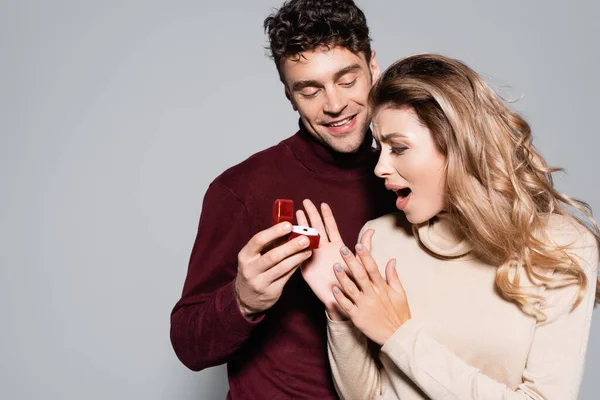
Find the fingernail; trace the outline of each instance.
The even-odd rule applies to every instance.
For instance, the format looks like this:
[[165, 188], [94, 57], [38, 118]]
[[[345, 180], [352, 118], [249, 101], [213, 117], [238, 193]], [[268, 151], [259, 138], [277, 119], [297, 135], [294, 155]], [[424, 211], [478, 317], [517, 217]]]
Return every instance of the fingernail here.
[[362, 244], [357, 244], [356, 248], [357, 250], [357, 251], [361, 252], [363, 251], [363, 247]]
[[312, 250], [306, 250], [305, 252], [304, 250], [304, 254], [306, 257], [310, 257], [312, 254]]
[[283, 226], [283, 230], [286, 231], [288, 231], [292, 229], [292, 225], [288, 223], [285, 223]]
[[334, 287], [333, 289], [334, 293], [338, 294], [340, 291], [338, 287]]
[[349, 254], [349, 249], [347, 247], [343, 247], [342, 250], [342, 254], [346, 256]]
[[303, 246], [307, 245], [309, 243], [309, 239], [307, 237], [303, 236], [302, 236], [299, 241], [299, 244]]
[[393, 259], [392, 263], [392, 267], [394, 267], [395, 269], [396, 265], [396, 259]]
[[338, 272], [342, 272], [342, 268], [340, 264], [335, 264], [335, 270]]

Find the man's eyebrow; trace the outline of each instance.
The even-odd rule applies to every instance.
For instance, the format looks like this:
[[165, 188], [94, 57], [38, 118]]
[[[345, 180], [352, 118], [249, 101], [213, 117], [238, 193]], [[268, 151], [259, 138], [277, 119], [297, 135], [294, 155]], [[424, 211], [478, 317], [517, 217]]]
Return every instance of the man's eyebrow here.
[[[293, 83], [292, 88], [293, 91], [298, 91], [303, 89], [307, 87], [323, 87], [322, 83], [315, 80], [305, 80], [303, 81], [297, 81]], [[354, 72], [361, 69], [359, 64], [356, 63], [349, 66], [343, 68], [335, 72], [333, 76], [335, 81], [339, 79], [347, 73]]]
[[320, 87], [323, 85], [322, 84], [315, 80], [306, 80], [302, 81], [297, 81], [293, 83], [292, 90], [294, 91], [298, 91], [303, 89], [307, 87]]
[[343, 68], [338, 71], [334, 74], [334, 80], [337, 80], [346, 74], [351, 72], [355, 72], [356, 70], [360, 70], [361, 68], [359, 64], [356, 63], [349, 66]]

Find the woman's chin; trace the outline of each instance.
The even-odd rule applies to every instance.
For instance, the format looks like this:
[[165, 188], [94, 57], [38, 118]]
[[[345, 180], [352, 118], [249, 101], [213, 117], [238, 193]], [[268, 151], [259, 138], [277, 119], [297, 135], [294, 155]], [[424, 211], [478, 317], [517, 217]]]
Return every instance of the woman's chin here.
[[409, 212], [407, 213], [404, 209], [405, 216], [408, 222], [409, 222], [414, 225], [419, 225], [429, 221], [431, 219], [437, 215], [437, 213], [436, 213], [432, 215], [417, 214]]

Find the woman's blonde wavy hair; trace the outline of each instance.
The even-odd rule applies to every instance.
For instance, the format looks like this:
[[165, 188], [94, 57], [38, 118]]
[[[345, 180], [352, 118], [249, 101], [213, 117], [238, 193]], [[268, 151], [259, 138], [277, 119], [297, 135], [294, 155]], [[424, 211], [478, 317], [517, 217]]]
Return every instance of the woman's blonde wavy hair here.
[[[563, 169], [549, 167], [533, 145], [530, 126], [522, 117], [508, 107], [503, 99], [494, 92], [478, 74], [462, 62], [436, 54], [422, 54], [399, 60], [387, 69], [370, 92], [369, 102], [372, 110], [388, 107], [399, 108], [413, 108], [422, 122], [430, 130], [439, 151], [446, 156], [446, 194], [450, 217], [458, 233], [472, 242], [474, 252], [492, 265], [497, 265], [496, 286], [505, 297], [519, 304], [523, 311], [543, 321], [547, 317], [533, 305], [544, 302], [544, 297], [520, 287], [519, 272], [521, 266], [532, 281], [553, 286], [577, 283], [579, 290], [573, 309], [581, 302], [588, 283], [585, 271], [567, 251], [568, 245], [558, 246], [547, 237], [547, 214], [558, 214], [574, 220], [589, 230], [600, 246], [600, 234], [588, 204], [558, 192], [553, 185], [552, 174]], [[586, 226], [582, 220], [570, 214], [568, 206], [588, 217], [592, 229]], [[596, 285], [596, 304], [600, 299], [600, 285]], [[555, 277], [545, 273], [554, 270], [562, 273]]]

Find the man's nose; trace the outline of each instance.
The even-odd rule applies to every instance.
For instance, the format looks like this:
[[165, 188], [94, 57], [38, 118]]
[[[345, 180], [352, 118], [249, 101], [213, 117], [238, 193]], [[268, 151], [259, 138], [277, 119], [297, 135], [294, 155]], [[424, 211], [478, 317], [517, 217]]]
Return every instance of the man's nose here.
[[336, 115], [341, 113], [345, 109], [347, 102], [345, 99], [337, 90], [333, 89], [333, 90], [327, 92], [326, 97], [326, 101], [323, 107], [323, 111], [328, 114]]

